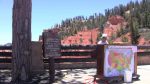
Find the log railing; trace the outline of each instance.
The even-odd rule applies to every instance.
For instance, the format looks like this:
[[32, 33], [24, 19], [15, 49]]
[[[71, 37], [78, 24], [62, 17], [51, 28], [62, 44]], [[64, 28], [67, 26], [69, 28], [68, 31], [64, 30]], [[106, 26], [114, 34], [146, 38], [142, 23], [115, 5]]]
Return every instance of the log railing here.
[[[62, 56], [55, 59], [55, 63], [87, 63], [91, 64], [91, 63], [96, 61], [96, 59], [92, 58], [91, 59], [91, 55], [93, 51], [96, 47], [97, 46], [86, 45], [88, 46], [80, 46], [82, 45], [77, 46], [73, 45], [75, 46], [61, 46], [61, 54]], [[11, 52], [12, 47], [10, 46], [0, 46], [0, 64], [11, 63], [12, 55], [12, 50]], [[138, 46], [138, 52], [137, 54], [140, 59], [143, 59], [143, 57], [148, 57], [145, 59], [150, 61], [150, 45], [148, 46]], [[45, 58], [43, 59], [44, 63], [48, 63], [47, 62], [48, 59]], [[144, 64], [146, 64], [145, 62]], [[147, 64], [149, 64], [148, 62]], [[86, 67], [85, 65], [84, 67]], [[87, 65], [88, 67], [88, 64]]]

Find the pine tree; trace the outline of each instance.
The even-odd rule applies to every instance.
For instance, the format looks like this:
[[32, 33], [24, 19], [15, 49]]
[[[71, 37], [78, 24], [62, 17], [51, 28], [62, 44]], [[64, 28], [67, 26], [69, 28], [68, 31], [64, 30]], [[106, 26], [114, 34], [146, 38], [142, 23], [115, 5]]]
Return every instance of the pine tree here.
[[140, 38], [139, 29], [138, 31], [139, 27], [139, 24], [136, 18], [134, 18], [131, 16], [130, 24], [131, 34], [131, 43], [134, 44], [138, 44], [138, 39]]
[[29, 79], [30, 79], [31, 75], [31, 14], [32, 0], [14, 0], [13, 9], [13, 39], [12, 44], [13, 42], [12, 49], [12, 56], [13, 54], [12, 61], [12, 83], [10, 84], [24, 84], [19, 82], [26, 81]]

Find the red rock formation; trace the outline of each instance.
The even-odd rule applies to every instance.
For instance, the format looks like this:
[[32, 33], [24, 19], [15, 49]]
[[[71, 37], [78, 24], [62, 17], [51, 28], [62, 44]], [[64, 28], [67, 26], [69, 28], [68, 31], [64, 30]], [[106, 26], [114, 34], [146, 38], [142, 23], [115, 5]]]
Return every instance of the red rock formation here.
[[116, 15], [114, 16], [109, 17], [108, 21], [113, 25], [118, 25], [120, 23], [125, 22], [124, 18], [120, 16]]
[[[77, 33], [76, 35], [68, 37], [61, 41], [62, 44], [65, 45], [75, 44], [80, 45], [92, 45], [90, 44], [94, 45], [97, 44], [97, 37], [100, 31], [99, 32], [98, 28], [90, 30], [85, 29], [82, 31]], [[127, 22], [125, 22], [124, 18], [120, 16], [116, 15], [117, 16], [113, 16], [109, 17], [108, 21], [106, 23], [104, 28], [103, 33], [107, 34], [109, 40], [111, 36], [112, 38], [112, 34], [113, 35], [117, 34], [118, 30], [119, 32], [121, 28], [125, 28], [125, 27], [127, 24]], [[128, 42], [125, 42], [131, 44], [131, 42], [130, 33], [126, 33], [128, 34], [122, 35], [114, 40], [113, 42], [116, 43], [125, 43], [123, 42], [122, 41], [122, 37], [124, 37], [128, 39]], [[150, 44], [150, 41], [147, 41], [143, 38], [145, 37], [141, 37], [139, 40], [139, 45]], [[92, 41], [91, 43], [91, 39], [92, 37]]]
[[[77, 33], [76, 35], [72, 36], [70, 36], [61, 41], [62, 44], [65, 45], [70, 45], [72, 44], [77, 45], [75, 44], [80, 45], [92, 45], [90, 44], [95, 45], [97, 42], [97, 38], [99, 31], [99, 29], [97, 28], [95, 29], [89, 30], [85, 30]], [[91, 41], [92, 39], [92, 43]]]

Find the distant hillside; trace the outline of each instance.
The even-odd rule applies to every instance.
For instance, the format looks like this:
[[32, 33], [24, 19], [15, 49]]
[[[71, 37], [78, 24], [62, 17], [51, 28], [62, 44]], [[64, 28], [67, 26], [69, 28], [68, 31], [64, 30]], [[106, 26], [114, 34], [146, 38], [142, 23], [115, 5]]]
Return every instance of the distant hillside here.
[[[141, 44], [137, 41], [139, 41], [139, 39], [144, 38], [147, 42], [148, 35], [149, 36], [150, 36], [148, 32], [146, 35], [147, 37], [144, 37], [144, 33], [143, 33], [138, 30], [145, 29], [150, 29], [150, 1], [148, 0], [142, 0], [141, 2], [135, 1], [137, 2], [130, 2], [126, 5], [124, 5], [120, 4], [119, 6], [115, 6], [114, 8], [105, 10], [105, 15], [104, 15], [100, 13], [98, 14], [96, 13], [88, 17], [80, 16], [63, 20], [61, 24], [57, 24], [52, 28], [49, 30], [58, 30], [59, 35], [62, 40], [62, 44], [63, 43], [67, 42], [66, 39], [73, 37], [73, 38], [78, 36], [79, 34], [79, 32], [83, 32], [86, 29], [90, 31], [93, 31], [93, 29], [98, 28], [99, 34], [97, 34], [97, 37], [99, 37], [101, 33], [107, 33], [109, 38], [109, 41], [116, 41], [116, 39], [121, 38], [123, 42], [129, 41], [130, 43], [130, 40], [132, 44]], [[130, 32], [130, 39], [125, 36], [127, 34], [129, 34]], [[68, 44], [72, 43], [72, 41], [70, 42], [69, 40]], [[78, 38], [77, 42], [77, 44], [79, 40]], [[87, 38], [82, 38], [85, 39]], [[96, 39], [98, 38], [93, 38]], [[90, 37], [90, 34], [89, 35]], [[89, 40], [89, 37], [88, 38]]]
[[99, 32], [99, 29], [97, 28], [89, 30], [85, 29], [85, 30], [79, 32], [73, 36], [72, 36], [67, 37], [60, 42], [64, 45], [93, 45], [97, 44], [97, 40]]
[[[69, 44], [74, 45], [96, 45], [98, 41], [99, 39], [100, 41], [100, 34], [102, 34], [102, 32], [106, 34], [108, 35], [108, 39], [113, 41], [114, 40], [117, 38], [117, 32], [120, 32], [122, 27], [125, 31], [125, 28], [127, 24], [124, 19], [123, 17], [119, 16], [115, 15], [117, 16], [112, 16], [107, 19], [109, 20], [105, 22], [107, 23], [105, 23], [103, 31], [101, 31], [99, 28], [95, 28], [91, 29], [83, 28], [85, 29], [72, 36], [69, 36], [65, 38], [60, 42], [65, 45], [71, 45]], [[112, 37], [113, 35], [113, 39]]]

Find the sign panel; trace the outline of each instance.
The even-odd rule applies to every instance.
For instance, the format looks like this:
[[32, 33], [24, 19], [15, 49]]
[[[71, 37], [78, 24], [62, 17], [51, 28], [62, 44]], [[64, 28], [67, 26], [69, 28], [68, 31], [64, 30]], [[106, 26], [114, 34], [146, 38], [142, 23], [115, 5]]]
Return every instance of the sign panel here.
[[61, 56], [61, 51], [60, 46], [61, 48], [61, 43], [59, 38], [57, 34], [57, 32], [53, 31], [46, 31], [48, 32], [44, 32], [44, 49], [45, 57], [54, 57]]
[[105, 50], [104, 66], [104, 76], [107, 77], [119, 76], [123, 76], [125, 70], [130, 70], [133, 74], [134, 72], [134, 53], [137, 52], [137, 47], [135, 46], [108, 46]]

